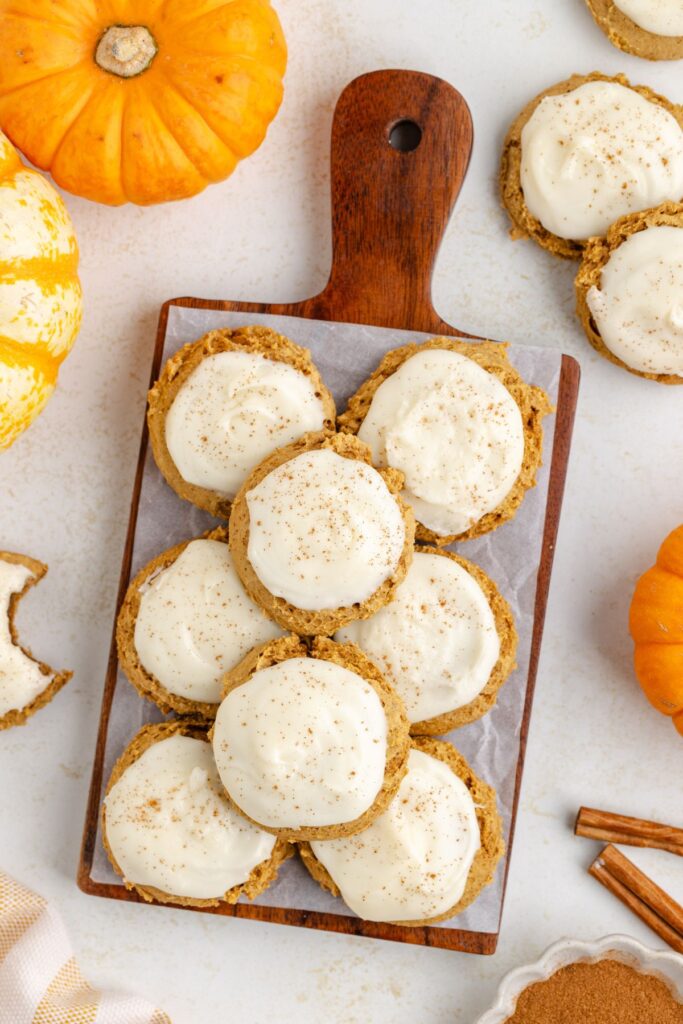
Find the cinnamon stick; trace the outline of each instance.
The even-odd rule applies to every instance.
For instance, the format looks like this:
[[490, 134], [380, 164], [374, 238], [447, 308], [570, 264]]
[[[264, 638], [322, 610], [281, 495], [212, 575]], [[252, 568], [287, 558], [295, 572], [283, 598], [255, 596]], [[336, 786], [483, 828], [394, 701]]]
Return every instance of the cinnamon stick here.
[[601, 840], [605, 842], [640, 847], [648, 847], [661, 849], [683, 857], [683, 829], [634, 817], [630, 817], [592, 808], [581, 807], [578, 813], [575, 826], [575, 835]]
[[672, 948], [679, 953], [683, 953], [683, 907], [679, 904], [618, 850], [609, 844], [590, 866], [589, 873], [611, 892], [657, 934]]

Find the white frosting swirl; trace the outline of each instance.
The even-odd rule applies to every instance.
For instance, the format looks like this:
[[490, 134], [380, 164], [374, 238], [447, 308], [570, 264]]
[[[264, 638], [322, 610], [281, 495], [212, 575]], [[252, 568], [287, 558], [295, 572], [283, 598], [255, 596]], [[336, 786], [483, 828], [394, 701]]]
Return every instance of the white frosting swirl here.
[[486, 597], [476, 580], [461, 566], [448, 557], [417, 551], [405, 579], [397, 589], [394, 600], [365, 621], [354, 621], [336, 633], [335, 640], [356, 643], [377, 666], [394, 686], [403, 700], [411, 723], [429, 719], [464, 706], [474, 699], [486, 685], [499, 656], [500, 644], [494, 616]]
[[614, 5], [637, 25], [650, 33], [668, 37], [683, 36], [683, 3], [679, 0], [614, 0]]
[[357, 436], [371, 447], [375, 465], [395, 467], [405, 473], [404, 499], [412, 505], [418, 521], [439, 535], [460, 534], [498, 506], [510, 492], [519, 474], [524, 457], [524, 433], [520, 411], [512, 396], [499, 379], [465, 356], [445, 349], [423, 349], [408, 359], [379, 386]]
[[276, 837], [257, 828], [232, 809], [224, 794], [213, 760], [210, 744], [200, 739], [176, 734], [154, 744], [126, 769], [105, 799], [107, 840], [118, 865], [129, 883], [157, 888], [170, 895], [200, 899], [218, 898], [235, 886], [246, 882], [254, 868], [271, 856]]
[[630, 88], [615, 82], [591, 81], [567, 93], [544, 97], [522, 130], [521, 183], [527, 207], [548, 231], [562, 238], [580, 240], [605, 233], [610, 224], [623, 215], [658, 205], [666, 200], [679, 201], [683, 196], [683, 129], [669, 111]]
[[397, 570], [405, 540], [405, 523], [398, 503], [379, 473], [365, 462], [343, 457], [330, 449], [316, 449], [297, 456], [273, 470], [246, 495], [249, 514], [248, 558], [258, 577], [270, 592], [300, 609], [311, 610], [334, 609], [365, 601]]
[[480, 846], [480, 835], [474, 802], [466, 786], [445, 763], [414, 748], [409, 754], [409, 768], [390, 807], [364, 831], [353, 837], [311, 843], [312, 850], [339, 888], [346, 905], [361, 918], [374, 921], [417, 921], [439, 916], [454, 907], [462, 897], [473, 860]]
[[368, 682], [345, 667], [319, 659], [296, 657], [256, 672], [248, 681], [231, 691], [219, 707], [213, 733], [214, 755], [223, 784], [237, 805], [254, 820], [267, 827], [295, 829], [307, 826], [323, 827], [352, 821], [370, 808], [383, 784], [387, 749], [387, 719], [378, 694]]
[[33, 702], [49, 685], [54, 676], [42, 673], [39, 664], [26, 655], [19, 646], [13, 643], [9, 623], [9, 606], [12, 595], [21, 592], [28, 581], [33, 578], [33, 572], [24, 565], [11, 563], [0, 559], [0, 718], [11, 711], [23, 709]]
[[167, 414], [165, 425], [166, 443], [171, 457], [181, 475], [187, 482], [219, 493], [233, 499], [251, 469], [277, 448], [292, 442], [304, 433], [323, 429], [325, 415], [323, 405], [310, 378], [289, 364], [268, 359], [257, 353], [227, 351], [206, 356], [180, 388]]
[[220, 680], [223, 674], [238, 663], [250, 649], [283, 633], [247, 595], [236, 573], [227, 543], [211, 539], [198, 539], [189, 543], [172, 564], [148, 580], [141, 590], [140, 605], [135, 625], [134, 642], [141, 664], [172, 693], [200, 702], [219, 703], [221, 696]]
[[587, 303], [605, 345], [628, 366], [645, 372], [683, 376], [683, 229], [671, 226], [652, 226], [630, 236], [613, 251], [602, 270], [599, 288], [594, 286], [587, 293]]

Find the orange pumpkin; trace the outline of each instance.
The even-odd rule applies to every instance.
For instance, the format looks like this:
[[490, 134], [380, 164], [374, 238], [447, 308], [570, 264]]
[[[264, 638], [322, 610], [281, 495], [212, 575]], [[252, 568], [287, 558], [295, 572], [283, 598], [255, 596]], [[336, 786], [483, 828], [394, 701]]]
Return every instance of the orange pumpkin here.
[[267, 0], [0, 0], [0, 125], [16, 146], [36, 165], [48, 171], [64, 189], [93, 200], [116, 205], [127, 201], [144, 204], [180, 199], [200, 192], [207, 184], [227, 178], [238, 162], [258, 148], [281, 102], [287, 51], [279, 20]]
[[644, 573], [637, 582], [630, 609], [630, 631], [635, 643], [634, 665], [639, 682], [650, 703], [663, 714], [671, 716], [678, 731], [683, 735], [683, 525], [675, 529], [664, 541], [658, 553], [655, 565]]

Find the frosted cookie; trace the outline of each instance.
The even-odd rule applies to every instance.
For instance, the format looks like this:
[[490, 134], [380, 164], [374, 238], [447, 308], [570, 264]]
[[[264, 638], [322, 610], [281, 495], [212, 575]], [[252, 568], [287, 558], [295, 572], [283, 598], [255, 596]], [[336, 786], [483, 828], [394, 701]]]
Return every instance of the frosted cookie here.
[[183, 348], [167, 361], [159, 379], [149, 393], [147, 418], [154, 457], [167, 482], [179, 495], [216, 516], [228, 518], [231, 502], [251, 470], [275, 449], [285, 445], [309, 431], [332, 427], [336, 406], [307, 350], [267, 327], [253, 326], [244, 328], [215, 330]]
[[218, 528], [202, 537], [182, 543], [162, 553], [145, 566], [130, 583], [118, 616], [116, 636], [120, 665], [138, 692], [164, 710], [212, 718], [221, 698], [221, 679], [226, 671], [236, 666], [252, 648], [278, 636], [283, 632], [247, 595], [235, 570], [227, 539], [227, 528]]
[[355, 834], [368, 826], [389, 805], [406, 770], [409, 745], [408, 723], [401, 700], [376, 668], [358, 648], [317, 637], [308, 648], [298, 637], [290, 636], [273, 641], [249, 654], [225, 679], [225, 697], [218, 710], [211, 734], [215, 759], [223, 785], [235, 807], [256, 825], [287, 839], [324, 839]]
[[504, 145], [500, 175], [502, 201], [513, 222], [512, 237], [530, 237], [550, 251], [565, 258], [579, 258], [588, 238], [604, 234], [617, 217], [683, 198], [683, 115], [680, 108], [645, 86], [632, 86], [622, 74], [612, 78], [596, 72], [587, 76], [577, 75], [542, 92], [526, 106], [509, 129]]
[[605, 238], [592, 239], [586, 247], [576, 280], [577, 312], [589, 342], [605, 358], [637, 375], [668, 384], [683, 384], [683, 204], [664, 204], [658, 208], [626, 216], [610, 227]]
[[598, 25], [617, 48], [628, 53], [651, 60], [671, 60], [683, 58], [683, 6], [679, 0], [586, 0], [587, 5]]
[[409, 344], [386, 353], [376, 371], [361, 386], [338, 421], [339, 429], [353, 433], [370, 446], [374, 465], [398, 470], [406, 477], [402, 497], [412, 507], [417, 523], [416, 535], [419, 540], [442, 544], [473, 537], [495, 529], [514, 515], [527, 489], [534, 486], [542, 452], [542, 419], [551, 409], [545, 392], [525, 383], [507, 359], [506, 346], [495, 342], [472, 342], [440, 337], [419, 345]]
[[438, 735], [480, 718], [495, 704], [500, 689], [514, 666], [517, 636], [510, 608], [491, 579], [477, 566], [452, 552], [437, 548], [418, 547], [405, 579], [398, 588], [394, 600], [366, 620], [352, 622], [335, 634], [335, 641], [354, 643], [375, 663], [403, 700], [413, 734]]
[[102, 808], [102, 835], [109, 859], [128, 889], [134, 889], [146, 900], [197, 906], [215, 906], [222, 902], [235, 903], [243, 894], [252, 900], [275, 880], [280, 864], [293, 853], [290, 845], [253, 826], [234, 811], [224, 795], [205, 733], [197, 723], [186, 720], [144, 726], [122, 754], [113, 770]]
[[449, 743], [427, 738], [413, 740], [408, 771], [391, 806], [367, 830], [353, 837], [300, 845], [301, 856], [312, 877], [324, 888], [342, 899], [361, 919], [407, 925], [425, 925], [452, 918], [471, 904], [491, 881], [504, 850], [501, 820], [497, 811], [495, 791], [475, 775], [464, 758]]
[[47, 573], [47, 565], [25, 555], [0, 551], [0, 730], [25, 723], [31, 715], [49, 702], [71, 677], [72, 673], [68, 671], [57, 672], [44, 663], [34, 659], [30, 651], [19, 644], [14, 619], [18, 603], [25, 593]]
[[252, 472], [234, 502], [230, 523], [230, 546], [236, 568], [248, 593], [280, 625], [302, 635], [330, 634], [353, 619], [368, 616], [392, 598], [412, 559], [415, 526], [412, 512], [399, 496], [404, 477], [393, 470], [379, 471], [372, 467], [370, 449], [352, 436], [313, 433], [274, 453]]

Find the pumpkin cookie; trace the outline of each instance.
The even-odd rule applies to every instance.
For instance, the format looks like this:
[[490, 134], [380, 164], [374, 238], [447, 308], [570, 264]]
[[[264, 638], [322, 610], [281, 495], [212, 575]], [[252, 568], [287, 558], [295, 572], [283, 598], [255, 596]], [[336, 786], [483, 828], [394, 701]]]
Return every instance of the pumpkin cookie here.
[[19, 644], [14, 619], [18, 603], [22, 596], [47, 573], [47, 565], [25, 555], [0, 551], [0, 605], [2, 617], [0, 628], [0, 730], [25, 723], [32, 714], [48, 703], [73, 675], [70, 671], [57, 672], [45, 664], [34, 659], [30, 651]]
[[683, 58], [683, 9], [679, 3], [656, 0], [585, 0], [594, 19], [613, 45], [625, 52], [650, 60], [674, 60]]
[[294, 852], [288, 843], [254, 827], [232, 809], [223, 792], [203, 725], [188, 719], [144, 726], [117, 761], [108, 784], [102, 811], [102, 830], [104, 846], [115, 870], [123, 879], [127, 889], [134, 889], [147, 901], [169, 902], [191, 906], [217, 906], [222, 902], [235, 903], [243, 895], [253, 900], [274, 881], [281, 863]]
[[413, 739], [408, 771], [390, 808], [364, 832], [350, 838], [301, 844], [300, 851], [305, 866], [316, 881], [335, 896], [341, 896], [348, 907], [362, 919], [410, 926], [431, 924], [451, 918], [469, 906], [492, 880], [503, 851], [502, 824], [497, 808], [495, 791], [474, 774], [463, 756], [448, 743], [428, 738]]
[[156, 557], [136, 575], [129, 586], [118, 616], [116, 633], [119, 661], [128, 678], [142, 696], [154, 702], [163, 711], [212, 718], [221, 699], [221, 678], [226, 671], [239, 663], [252, 648], [283, 633], [247, 595], [235, 571], [228, 545], [228, 530], [220, 527], [203, 536], [177, 545]]
[[623, 74], [612, 77], [596, 72], [586, 76], [576, 75], [543, 91], [526, 106], [513, 123], [505, 139], [500, 174], [501, 197], [513, 223], [512, 238], [530, 237], [554, 254], [566, 258], [579, 258], [589, 237], [602, 235], [619, 216], [683, 198], [683, 113], [680, 108], [645, 86], [632, 86]]
[[335, 634], [335, 640], [355, 643], [382, 671], [404, 702], [413, 735], [439, 735], [480, 718], [495, 704], [499, 690], [514, 667], [517, 635], [509, 606], [491, 579], [477, 566], [452, 552], [434, 547], [419, 546], [406, 577], [398, 588], [394, 600], [368, 619], [351, 623]]
[[355, 437], [314, 432], [273, 453], [252, 472], [234, 502], [230, 523], [230, 546], [236, 568], [248, 593], [280, 625], [301, 635], [328, 635], [354, 619], [367, 617], [392, 598], [412, 559], [415, 526], [412, 511], [398, 496], [404, 476], [394, 470], [378, 471], [372, 467], [370, 449]]
[[160, 377], [149, 393], [147, 418], [154, 457], [164, 477], [177, 494], [218, 517], [228, 518], [232, 501], [250, 471], [272, 451], [295, 440], [305, 432], [332, 427], [336, 410], [332, 395], [324, 385], [308, 351], [267, 327], [252, 326], [243, 328], [215, 330], [181, 349], [166, 362]]
[[683, 384], [683, 323], [680, 312], [683, 289], [683, 205], [668, 203], [651, 210], [627, 215], [610, 227], [605, 238], [591, 239], [586, 247], [576, 279], [577, 313], [590, 343], [605, 358], [636, 375], [668, 384]]
[[218, 710], [211, 735], [217, 768], [231, 802], [250, 822], [288, 840], [326, 839], [355, 834], [368, 826], [391, 802], [406, 771], [409, 745], [408, 723], [401, 700], [379, 671], [356, 646], [316, 637], [308, 648], [296, 635], [277, 639], [250, 653], [225, 679], [225, 698]]
[[508, 360], [505, 345], [492, 342], [467, 342], [458, 339], [438, 337], [421, 344], [409, 344], [386, 353], [377, 369], [349, 400], [347, 409], [338, 419], [339, 429], [355, 434], [371, 448], [374, 465], [396, 468], [406, 477], [402, 498], [412, 507], [417, 521], [417, 539], [442, 545], [487, 533], [513, 517], [527, 489], [534, 486], [542, 452], [542, 419], [551, 409], [546, 393], [525, 383]]

